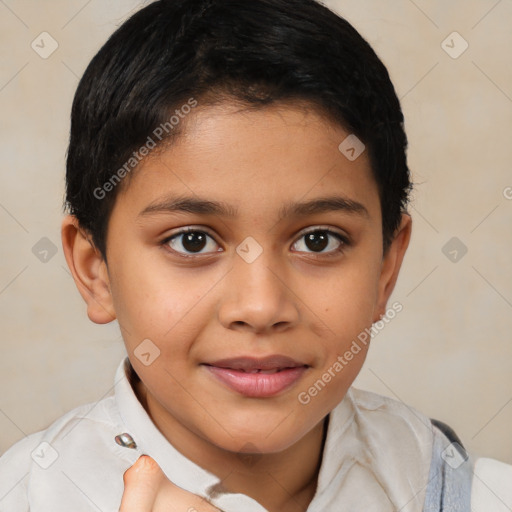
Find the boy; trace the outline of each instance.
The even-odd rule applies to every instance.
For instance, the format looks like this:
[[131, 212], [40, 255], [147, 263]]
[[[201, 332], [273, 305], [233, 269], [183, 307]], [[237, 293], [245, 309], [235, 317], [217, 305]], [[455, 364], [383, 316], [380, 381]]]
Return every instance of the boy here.
[[405, 209], [410, 189], [402, 111], [385, 67], [361, 36], [344, 20], [313, 0], [161, 0], [148, 5], [123, 24], [95, 56], [80, 82], [73, 105], [67, 168], [67, 215], [62, 224], [62, 242], [67, 261], [93, 323], [118, 321], [129, 356], [117, 367], [114, 395], [67, 413], [46, 430], [26, 437], [0, 458], [0, 511], [222, 511], [226, 512], [511, 510], [512, 467], [497, 461], [469, 458], [455, 434], [447, 427], [394, 400], [351, 387], [369, 348], [367, 330], [395, 308], [388, 305], [410, 237], [411, 220]]

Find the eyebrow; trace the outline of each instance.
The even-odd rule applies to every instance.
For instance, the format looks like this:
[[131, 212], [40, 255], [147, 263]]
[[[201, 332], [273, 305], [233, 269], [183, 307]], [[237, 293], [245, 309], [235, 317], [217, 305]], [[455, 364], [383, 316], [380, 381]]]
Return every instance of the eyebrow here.
[[[213, 201], [201, 198], [184, 196], [168, 196], [150, 204], [139, 213], [138, 218], [155, 214], [181, 212], [203, 215], [213, 215], [230, 218], [235, 218], [238, 214], [238, 210], [234, 207], [226, 203], [222, 202]], [[278, 212], [278, 219], [281, 220], [285, 218], [305, 216], [309, 215], [334, 211], [340, 211], [365, 217], [369, 217], [368, 211], [364, 205], [358, 202], [342, 196], [327, 196], [304, 202], [293, 202], [283, 205]]]

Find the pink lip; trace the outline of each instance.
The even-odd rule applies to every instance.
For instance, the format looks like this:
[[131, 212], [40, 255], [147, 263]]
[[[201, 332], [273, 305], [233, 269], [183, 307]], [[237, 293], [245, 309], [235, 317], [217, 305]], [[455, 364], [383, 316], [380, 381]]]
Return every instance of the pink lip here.
[[[245, 396], [262, 398], [276, 395], [291, 386], [299, 380], [307, 369], [308, 365], [293, 360], [285, 356], [274, 355], [259, 359], [244, 357], [225, 359], [204, 365], [212, 374], [231, 389]], [[276, 370], [275, 373], [250, 373], [258, 370], [269, 371]]]
[[266, 370], [292, 368], [302, 366], [308, 366], [304, 363], [298, 362], [289, 357], [276, 354], [274, 355], [270, 355], [262, 358], [258, 358], [243, 356], [232, 358], [228, 358], [212, 362], [204, 363], [206, 364], [220, 368], [226, 368], [238, 370], [252, 371], [257, 369]]

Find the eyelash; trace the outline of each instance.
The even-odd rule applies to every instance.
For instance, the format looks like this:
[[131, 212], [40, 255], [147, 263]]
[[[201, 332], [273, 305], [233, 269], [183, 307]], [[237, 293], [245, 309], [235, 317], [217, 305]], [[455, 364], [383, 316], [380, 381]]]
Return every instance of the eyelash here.
[[[306, 254], [316, 255], [319, 257], [333, 257], [344, 251], [347, 246], [350, 246], [350, 242], [348, 238], [340, 233], [337, 232], [330, 229], [319, 226], [314, 229], [301, 233], [297, 240], [297, 241], [312, 233], [322, 232], [335, 237], [341, 242], [340, 246], [336, 249], [323, 253], [324, 252], [316, 253], [312, 251]], [[189, 227], [173, 234], [161, 241], [161, 246], [167, 246], [168, 249], [179, 256], [185, 258], [194, 258], [207, 255], [216, 254], [214, 253], [201, 254], [201, 253], [187, 255], [174, 250], [169, 247], [168, 243], [175, 238], [191, 233], [204, 233], [215, 241], [215, 237], [208, 231], [204, 229], [193, 228]]]

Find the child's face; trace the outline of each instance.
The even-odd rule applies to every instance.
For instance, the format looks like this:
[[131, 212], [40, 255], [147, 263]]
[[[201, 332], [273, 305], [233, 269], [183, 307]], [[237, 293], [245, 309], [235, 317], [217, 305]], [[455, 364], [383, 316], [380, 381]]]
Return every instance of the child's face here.
[[[145, 162], [117, 198], [109, 223], [107, 246], [108, 277], [113, 309], [119, 322], [132, 365], [142, 380], [153, 419], [163, 432], [173, 432], [176, 439], [200, 438], [229, 451], [254, 451], [244, 447], [248, 442], [262, 452], [278, 452], [300, 440], [340, 402], [364, 363], [367, 347], [360, 343], [362, 349], [337, 372], [332, 366], [350, 347], [353, 341], [383, 313], [408, 242], [409, 217], [400, 239], [382, 259], [382, 224], [379, 197], [366, 152], [351, 162], [337, 148], [348, 134], [316, 114], [288, 108], [238, 113], [226, 106], [194, 111], [188, 120], [186, 135], [157, 158]], [[207, 364], [238, 357], [263, 358], [274, 354], [292, 358], [300, 368], [265, 376], [246, 376], [250, 384], [238, 384], [245, 376], [225, 370], [214, 371]], [[221, 203], [236, 213], [232, 217], [219, 214], [167, 210], [153, 206], [172, 202], [175, 195]], [[283, 206], [335, 196], [359, 204], [353, 207], [278, 217]], [[161, 352], [147, 367], [134, 353], [143, 340], [150, 340]], [[318, 393], [307, 392], [330, 369], [331, 379]], [[187, 241], [186, 234], [164, 241], [188, 226], [199, 232]], [[326, 228], [348, 239], [346, 246]], [[305, 233], [325, 229], [309, 240]], [[253, 382], [266, 379], [265, 390]], [[149, 360], [156, 355], [148, 344]], [[248, 238], [248, 253], [242, 251]], [[220, 372], [232, 386], [217, 376]]]

